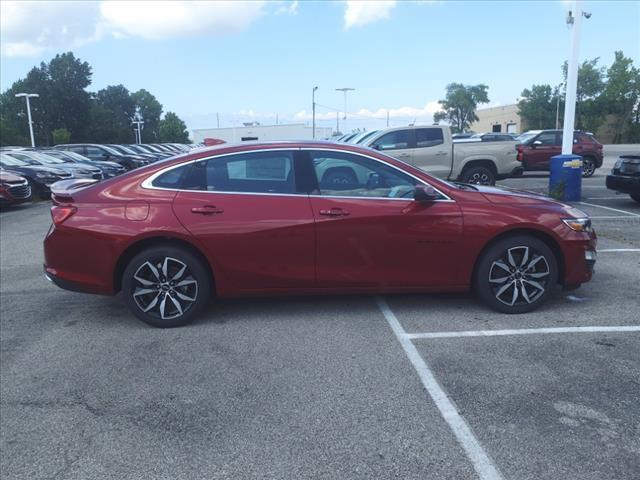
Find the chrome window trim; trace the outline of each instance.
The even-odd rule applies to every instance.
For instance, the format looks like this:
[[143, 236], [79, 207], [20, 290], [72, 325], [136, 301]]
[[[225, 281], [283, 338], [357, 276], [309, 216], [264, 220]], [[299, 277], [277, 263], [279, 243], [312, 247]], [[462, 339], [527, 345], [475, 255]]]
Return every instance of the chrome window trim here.
[[324, 198], [332, 198], [384, 200], [412, 202], [414, 199], [387, 197], [380, 197], [325, 195], [300, 193], [289, 194], [277, 193], [269, 193], [221, 191], [197, 190], [182, 189], [159, 187], [153, 186], [152, 182], [161, 175], [174, 169], [187, 165], [218, 158], [246, 153], [251, 153], [275, 151], [314, 151], [318, 150], [327, 151], [357, 155], [375, 161], [392, 168], [414, 179], [421, 185], [429, 185], [441, 195], [445, 198], [433, 201], [436, 202], [456, 202], [437, 188], [412, 174], [384, 161], [362, 153], [328, 147], [317, 146], [319, 147], [296, 147], [274, 148], [250, 150], [213, 155], [188, 161], [183, 163], [179, 163], [163, 169], [146, 178], [140, 185], [144, 189], [179, 192], [195, 192], [213, 194], [220, 194], [265, 196], [300, 197], [302, 196]]

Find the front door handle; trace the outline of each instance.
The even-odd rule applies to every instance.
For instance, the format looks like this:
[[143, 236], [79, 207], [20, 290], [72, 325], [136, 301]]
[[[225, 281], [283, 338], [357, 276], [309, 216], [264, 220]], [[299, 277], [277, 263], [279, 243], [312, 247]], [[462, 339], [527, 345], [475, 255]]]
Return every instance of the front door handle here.
[[337, 217], [338, 216], [348, 216], [349, 212], [340, 208], [333, 208], [329, 209], [323, 209], [319, 211], [320, 215], [327, 216]]
[[211, 205], [204, 205], [206, 206], [198, 207], [192, 207], [191, 212], [195, 214], [208, 215], [221, 214], [225, 211], [222, 209], [220, 209], [215, 206]]

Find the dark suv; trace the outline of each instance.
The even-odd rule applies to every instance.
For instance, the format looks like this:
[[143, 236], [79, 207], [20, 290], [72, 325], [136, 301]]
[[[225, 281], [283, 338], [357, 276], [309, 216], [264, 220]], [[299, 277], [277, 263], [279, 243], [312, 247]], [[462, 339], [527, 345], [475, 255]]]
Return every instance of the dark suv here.
[[[549, 170], [551, 157], [561, 154], [563, 134], [562, 130], [534, 130], [522, 134], [517, 138], [521, 143], [516, 147], [518, 152], [518, 159], [522, 164], [525, 171]], [[602, 167], [603, 157], [603, 146], [588, 132], [574, 131], [573, 153], [583, 157], [583, 177], [589, 177], [594, 174], [596, 169]]]
[[616, 162], [612, 170], [611, 174], [606, 177], [606, 185], [608, 189], [614, 190], [623, 193], [629, 194], [633, 200], [640, 203], [640, 154], [635, 155], [622, 155]]

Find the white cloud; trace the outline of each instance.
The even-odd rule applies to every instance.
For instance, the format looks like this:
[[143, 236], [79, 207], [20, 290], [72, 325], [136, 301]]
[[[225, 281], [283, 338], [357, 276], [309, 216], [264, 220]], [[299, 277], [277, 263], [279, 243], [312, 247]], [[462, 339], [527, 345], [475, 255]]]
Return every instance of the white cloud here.
[[31, 56], [40, 54], [43, 50], [51, 48], [55, 49], [76, 48], [99, 37], [99, 29], [98, 22], [100, 17], [99, 4], [94, 2], [74, 1], [45, 2], [37, 1], [8, 1], [2, 0], [0, 6], [1, 54], [8, 56]]
[[[9, 57], [40, 55], [46, 49], [58, 50], [76, 48], [109, 34], [115, 38], [130, 37], [141, 37], [147, 39], [158, 39], [191, 36], [212, 36], [236, 33], [246, 28], [264, 13], [266, 3], [262, 0], [250, 1], [100, 1], [19, 1], [1, 0], [0, 7], [2, 55]], [[293, 14], [297, 13], [297, 1], [286, 5], [286, 13]]]
[[388, 18], [392, 9], [396, 6], [396, 0], [382, 0], [378, 1], [362, 0], [350, 0], [345, 2], [344, 24], [346, 29], [356, 26], [361, 26], [384, 19]]
[[100, 8], [103, 18], [111, 30], [131, 36], [152, 39], [205, 35], [221, 35], [238, 32], [246, 28], [255, 20], [262, 15], [265, 3], [261, 1], [195, 1], [191, 2], [173, 1], [129, 1], [125, 2], [108, 0], [101, 3]]
[[298, 11], [299, 2], [297, 0], [289, 2], [274, 2], [278, 4], [278, 8], [276, 9], [276, 13], [279, 14], [297, 15]]
[[[352, 119], [386, 119], [388, 114], [390, 119], [432, 121], [434, 113], [440, 110], [440, 104], [436, 101], [430, 101], [423, 107], [416, 107], [406, 106], [395, 108], [379, 108], [373, 111], [368, 109], [361, 109], [355, 112], [350, 112], [346, 115]], [[302, 110], [295, 114], [293, 118], [298, 121], [307, 121], [312, 119], [312, 113]], [[316, 120], [335, 120], [337, 112], [333, 112], [326, 112], [316, 113]], [[339, 116], [342, 118], [342, 111]]]

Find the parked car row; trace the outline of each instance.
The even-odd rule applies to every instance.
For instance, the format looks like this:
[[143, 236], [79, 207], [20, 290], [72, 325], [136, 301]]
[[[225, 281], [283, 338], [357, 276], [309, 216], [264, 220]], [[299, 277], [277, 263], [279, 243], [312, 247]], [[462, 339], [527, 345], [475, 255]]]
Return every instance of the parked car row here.
[[[5, 147], [0, 150], [0, 167], [2, 174], [2, 186], [0, 190], [0, 201], [3, 205], [22, 202], [30, 199], [32, 194], [41, 198], [49, 198], [51, 185], [57, 181], [73, 178], [99, 180], [111, 178], [138, 167], [144, 166], [156, 161], [190, 151], [191, 146], [179, 144], [106, 145], [94, 144], [65, 144], [52, 147], [29, 148], [21, 147]], [[18, 179], [21, 184], [26, 181], [29, 189], [16, 188]], [[9, 181], [4, 178], [14, 178]]]
[[[356, 144], [382, 150], [398, 159], [408, 161], [437, 177], [469, 183], [477, 183], [493, 185], [497, 179], [518, 175], [525, 171], [549, 171], [551, 158], [561, 153], [563, 130], [532, 130], [519, 135], [497, 132], [450, 134], [449, 127], [437, 125], [431, 126], [412, 126], [346, 134], [334, 140], [340, 143]], [[583, 157], [583, 177], [590, 177], [603, 165], [603, 145], [597, 141], [591, 132], [574, 131], [573, 153]], [[511, 158], [513, 151], [515, 147], [515, 158]]]

